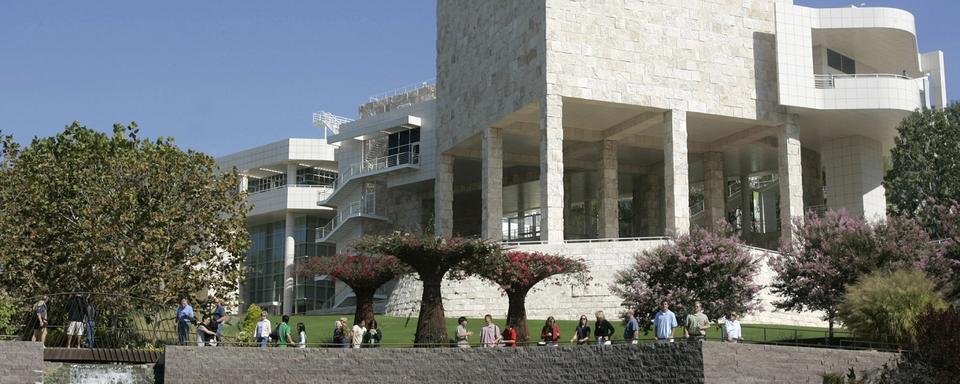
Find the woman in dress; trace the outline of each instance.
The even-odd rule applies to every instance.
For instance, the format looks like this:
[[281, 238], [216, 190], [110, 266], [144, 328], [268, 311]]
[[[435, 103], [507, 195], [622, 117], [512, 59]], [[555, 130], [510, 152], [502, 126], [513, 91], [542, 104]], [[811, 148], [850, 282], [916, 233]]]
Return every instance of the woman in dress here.
[[586, 315], [581, 315], [578, 325], [575, 330], [573, 337], [572, 336], [571, 342], [580, 345], [588, 344], [591, 331], [591, 329], [589, 325], [589, 321]]
[[549, 345], [556, 346], [560, 337], [560, 332], [559, 327], [554, 318], [555, 317], [550, 316], [547, 320], [541, 331], [541, 340], [540, 345]]

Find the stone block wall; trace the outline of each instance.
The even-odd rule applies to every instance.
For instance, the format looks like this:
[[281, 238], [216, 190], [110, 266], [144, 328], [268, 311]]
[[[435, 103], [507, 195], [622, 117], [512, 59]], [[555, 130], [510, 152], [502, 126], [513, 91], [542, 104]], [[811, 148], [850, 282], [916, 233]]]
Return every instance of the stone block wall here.
[[316, 349], [167, 347], [163, 379], [167, 383], [223, 382], [234, 383], [310, 383], [319, 382], [358, 383], [474, 383], [514, 382], [521, 383], [594, 382], [703, 383], [703, 363], [699, 345], [678, 343], [670, 345], [620, 345], [601, 348], [590, 346], [472, 349], [446, 348]]
[[43, 358], [43, 345], [37, 342], [29, 342], [9, 341], [7, 342], [0, 342], [0, 384], [16, 384], [42, 382], [43, 378], [44, 363]]
[[852, 367], [859, 377], [863, 371], [874, 372], [888, 362], [896, 358], [898, 354], [872, 351], [862, 351], [749, 344], [737, 344], [708, 342], [703, 344], [703, 356], [705, 383], [798, 383], [820, 384], [824, 373], [845, 373]]

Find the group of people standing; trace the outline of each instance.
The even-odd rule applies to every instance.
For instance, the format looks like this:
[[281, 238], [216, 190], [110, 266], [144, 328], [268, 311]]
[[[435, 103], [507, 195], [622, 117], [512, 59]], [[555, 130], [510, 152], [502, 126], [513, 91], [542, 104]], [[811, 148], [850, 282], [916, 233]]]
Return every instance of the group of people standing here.
[[333, 344], [342, 348], [374, 348], [379, 347], [383, 336], [382, 332], [376, 319], [371, 317], [365, 320], [356, 320], [352, 328], [348, 328], [348, 323], [347, 318], [341, 318], [336, 321], [333, 333]]
[[[66, 323], [65, 332], [67, 336], [67, 348], [80, 348], [84, 334], [86, 334], [87, 348], [93, 348], [95, 344], [95, 326], [97, 314], [97, 309], [94, 304], [92, 296], [84, 296], [79, 293], [74, 293], [69, 296], [66, 303]], [[31, 341], [38, 341], [45, 344], [49, 325], [47, 304], [49, 300], [48, 296], [44, 295], [33, 305], [33, 316], [32, 320], [33, 330]]]
[[[590, 344], [592, 335], [596, 345], [611, 345], [615, 329], [611, 322], [607, 320], [603, 311], [596, 311], [592, 330], [588, 316], [581, 315], [569, 343], [580, 345]], [[480, 332], [480, 347], [494, 347], [501, 346], [516, 347], [518, 344], [516, 331], [513, 323], [508, 323], [506, 329], [502, 331], [493, 323], [492, 316], [488, 314], [483, 318], [485, 323]], [[673, 342], [675, 329], [680, 327], [675, 314], [670, 310], [668, 301], [662, 301], [659, 309], [651, 320], [654, 328], [654, 338], [661, 343]], [[703, 340], [712, 324], [703, 312], [701, 302], [695, 302], [694, 311], [687, 316], [683, 326], [685, 339], [694, 341]], [[728, 342], [738, 342], [742, 339], [741, 327], [735, 313], [730, 313], [725, 318], [720, 320], [722, 327], [722, 340]], [[552, 315], [546, 321], [541, 330], [540, 339], [537, 344], [543, 346], [555, 346], [559, 344], [561, 331]], [[624, 343], [635, 344], [639, 341], [640, 324], [632, 309], [626, 313], [623, 337]], [[460, 316], [454, 337], [457, 347], [470, 348], [469, 338], [475, 334], [467, 329], [468, 319]]]
[[178, 306], [176, 316], [176, 325], [179, 345], [185, 345], [189, 344], [190, 327], [196, 325], [196, 342], [197, 346], [210, 346], [223, 345], [222, 334], [229, 316], [220, 298], [214, 298], [214, 302], [215, 308], [211, 314], [203, 314], [198, 318], [195, 313], [193, 308], [189, 303], [189, 299], [183, 298]]

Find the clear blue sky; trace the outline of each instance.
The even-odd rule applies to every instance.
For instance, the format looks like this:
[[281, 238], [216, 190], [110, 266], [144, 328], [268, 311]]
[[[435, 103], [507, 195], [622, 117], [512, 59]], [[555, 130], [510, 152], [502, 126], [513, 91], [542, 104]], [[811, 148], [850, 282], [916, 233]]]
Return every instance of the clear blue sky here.
[[[372, 95], [435, 77], [435, 2], [431, 0], [299, 1], [272, 2], [250, 1], [175, 1], [153, 2], [60, 0], [56, 1], [7, 1], [0, 4], [0, 129], [24, 142], [36, 135], [53, 135], [73, 120], [106, 132], [114, 122], [137, 121], [146, 137], [173, 136], [180, 145], [218, 156], [289, 137], [319, 137], [322, 133], [311, 126], [311, 113], [320, 109], [355, 117], [357, 106]], [[917, 16], [921, 51], [940, 49], [947, 53], [949, 98], [960, 99], [960, 16], [960, 3], [955, 0], [902, 0], [894, 1], [868, 1], [869, 6], [892, 6], [907, 9]], [[796, 4], [820, 7], [851, 5], [852, 1], [796, 0]]]

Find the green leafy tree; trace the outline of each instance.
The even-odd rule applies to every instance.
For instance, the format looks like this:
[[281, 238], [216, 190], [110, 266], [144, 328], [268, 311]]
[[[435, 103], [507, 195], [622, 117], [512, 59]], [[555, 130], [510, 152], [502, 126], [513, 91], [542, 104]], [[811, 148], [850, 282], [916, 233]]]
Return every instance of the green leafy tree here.
[[218, 173], [214, 159], [202, 153], [182, 150], [175, 146], [171, 138], [148, 140], [139, 138], [136, 124], [114, 126], [112, 136], [73, 123], [54, 137], [36, 138], [22, 149], [9, 137], [2, 139], [3, 158], [0, 170], [0, 239], [0, 270], [17, 272], [0, 274], [0, 282], [13, 296], [26, 297], [44, 293], [80, 291], [121, 293], [172, 305], [180, 298], [213, 290], [224, 297], [235, 291], [242, 274], [242, 258], [250, 243], [245, 227], [246, 207], [243, 194], [239, 193], [237, 172]]
[[917, 332], [919, 319], [926, 313], [932, 310], [940, 311], [946, 308], [947, 304], [934, 289], [934, 283], [927, 278], [923, 272], [904, 270], [874, 272], [848, 288], [842, 302], [838, 307], [838, 318], [856, 335], [874, 340], [893, 343], [903, 346], [917, 346]]
[[913, 217], [928, 199], [941, 200], [960, 200], [960, 103], [955, 103], [942, 110], [926, 110], [916, 112], [904, 119], [899, 126], [894, 148], [891, 153], [892, 166], [884, 177], [884, 185], [887, 195], [888, 211], [894, 215]]
[[[445, 275], [449, 272], [461, 270], [465, 262], [491, 258], [501, 252], [499, 244], [474, 238], [446, 237], [395, 233], [391, 235], [362, 237], [353, 246], [359, 252], [370, 255], [392, 255], [411, 268], [418, 276], [423, 286], [420, 311], [414, 343], [430, 346], [434, 345], [445, 344], [448, 339], [445, 327], [445, 318], [442, 300], [441, 286]], [[456, 278], [464, 275], [455, 273], [449, 277]]]

